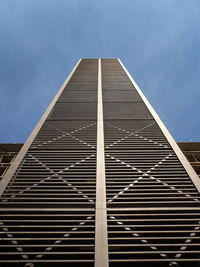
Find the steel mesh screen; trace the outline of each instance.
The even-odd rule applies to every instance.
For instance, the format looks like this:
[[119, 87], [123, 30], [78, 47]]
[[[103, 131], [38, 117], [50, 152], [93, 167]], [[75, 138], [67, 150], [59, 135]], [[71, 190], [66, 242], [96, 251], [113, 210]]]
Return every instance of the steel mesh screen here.
[[[117, 60], [103, 60], [102, 65], [104, 120], [104, 133], [106, 180], [108, 236], [110, 266], [117, 266], [123, 262], [123, 266], [130, 266], [134, 263], [138, 266], [146, 266], [152, 263], [152, 266], [178, 266], [189, 266], [189, 261], [197, 262], [199, 258], [199, 241], [200, 219], [199, 212], [194, 209], [200, 206], [200, 197], [194, 185], [159, 127], [133, 86], [130, 85], [128, 77]], [[187, 208], [193, 208], [193, 212]]]
[[85, 266], [93, 266], [94, 262], [95, 213], [96, 177], [96, 136], [97, 84], [97, 60], [82, 60], [36, 137], [7, 187], [1, 199], [0, 213], [1, 221], [0, 260], [1, 265], [20, 266], [50, 266], [71, 264]]

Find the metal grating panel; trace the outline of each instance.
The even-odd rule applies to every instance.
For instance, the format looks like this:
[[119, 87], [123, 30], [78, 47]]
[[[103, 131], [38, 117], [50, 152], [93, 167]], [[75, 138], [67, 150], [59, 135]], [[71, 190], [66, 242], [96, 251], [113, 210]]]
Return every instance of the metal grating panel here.
[[108, 91], [104, 91], [103, 95], [104, 103], [109, 102], [119, 103], [124, 102], [129, 102], [130, 98], [131, 100], [131, 102], [142, 102], [142, 100], [139, 95], [136, 91], [137, 90], [131, 90], [133, 91], [127, 90], [106, 90]]
[[81, 150], [90, 149], [95, 149], [96, 145], [96, 121], [81, 120], [73, 121], [66, 121], [60, 121], [47, 121], [35, 139], [32, 144], [32, 148], [35, 149], [63, 149], [71, 150], [77, 149]]
[[163, 210], [151, 210], [146, 208], [144, 209], [137, 209], [129, 210], [125, 209], [121, 210], [117, 209], [108, 211], [108, 226], [109, 240], [110, 262], [110, 266], [118, 266], [117, 263], [123, 262], [124, 266], [132, 266], [133, 263], [137, 263], [137, 266], [146, 266], [152, 263], [152, 266], [180, 266], [189, 266], [190, 262], [196, 263], [200, 261], [199, 257], [200, 241], [199, 231], [200, 227], [200, 213], [194, 209], [193, 211], [185, 209]]
[[60, 98], [59, 97], [59, 102], [87, 102], [85, 103], [92, 102], [96, 102], [97, 100], [97, 92], [93, 90], [65, 90], [62, 94]]
[[[107, 207], [109, 256], [110, 266], [118, 266], [123, 262], [123, 266], [131, 266], [135, 263], [139, 266], [145, 266], [150, 263], [154, 266], [189, 266], [190, 262], [196, 263], [200, 260], [199, 256], [200, 250], [200, 213], [200, 195], [160, 128], [132, 85], [132, 93], [128, 94], [127, 85], [130, 80], [117, 60], [102, 60], [102, 70], [104, 105], [104, 126], [105, 160]], [[118, 103], [112, 103], [115, 95]], [[120, 80], [115, 90], [116, 80]]]
[[1, 198], [0, 206], [1, 230], [2, 237], [0, 245], [0, 260], [1, 266], [54, 266], [55, 263], [61, 266], [72, 264], [84, 266], [94, 266], [95, 215], [96, 179], [96, 147], [97, 125], [96, 121], [97, 99], [97, 88], [98, 60], [82, 60], [38, 133], [5, 190]]
[[93, 266], [94, 250], [94, 213], [91, 209], [87, 210], [78, 209], [68, 210], [66, 208], [58, 209], [53, 208], [45, 209], [47, 208], [37, 209], [34, 204], [34, 209], [29, 208], [5, 209], [0, 211], [1, 217], [2, 238], [0, 242], [0, 260], [1, 266], [27, 266], [49, 266], [53, 266], [53, 263], [59, 264], [61, 263], [82, 264], [82, 266]]

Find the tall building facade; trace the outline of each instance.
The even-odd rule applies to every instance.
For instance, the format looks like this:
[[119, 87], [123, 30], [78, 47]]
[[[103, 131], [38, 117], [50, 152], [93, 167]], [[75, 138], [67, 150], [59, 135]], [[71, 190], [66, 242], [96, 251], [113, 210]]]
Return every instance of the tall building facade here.
[[72, 266], [93, 266], [97, 267], [130, 266], [189, 266], [192, 261], [193, 266], [199, 266], [200, 238], [200, 180], [167, 130], [119, 59], [82, 59], [77, 64], [15, 159], [0, 183], [0, 224], [1, 228], [0, 259], [1, 266]]

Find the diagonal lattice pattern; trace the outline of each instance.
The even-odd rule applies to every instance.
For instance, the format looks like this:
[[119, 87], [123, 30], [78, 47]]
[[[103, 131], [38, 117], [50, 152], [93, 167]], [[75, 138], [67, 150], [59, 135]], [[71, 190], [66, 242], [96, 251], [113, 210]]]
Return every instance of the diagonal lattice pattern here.
[[60, 210], [59, 214], [53, 209], [46, 210], [36, 209], [34, 212], [28, 209], [25, 210], [19, 209], [10, 214], [1, 212], [1, 234], [3, 238], [0, 242], [0, 248], [9, 249], [9, 254], [1, 252], [1, 262], [5, 260], [8, 263], [12, 263], [14, 267], [17, 262], [22, 264], [22, 266], [32, 266], [30, 263], [34, 264], [38, 262], [49, 262], [61, 259], [65, 262], [93, 262], [94, 240], [94, 211], [83, 211], [76, 209], [72, 211], [64, 209]]
[[42, 129], [33, 143], [32, 146], [35, 149], [76, 149], [74, 148], [81, 149], [88, 149], [95, 148], [96, 144], [96, 122], [92, 121], [71, 121], [66, 124], [59, 121], [54, 121], [52, 122], [47, 122]]
[[116, 209], [115, 211], [108, 211], [108, 224], [109, 236], [110, 258], [111, 262], [124, 261], [128, 263], [134, 262], [138, 262], [138, 264], [146, 262], [162, 262], [163, 266], [167, 266], [171, 262], [174, 266], [181, 262], [181, 261], [194, 258], [194, 261], [198, 261], [198, 253], [200, 246], [200, 239], [199, 222], [200, 214], [196, 211], [191, 212], [190, 210], [185, 209], [184, 212], [179, 210], [168, 211], [166, 210], [158, 211], [136, 210], [126, 211], [128, 210], [120, 210]]

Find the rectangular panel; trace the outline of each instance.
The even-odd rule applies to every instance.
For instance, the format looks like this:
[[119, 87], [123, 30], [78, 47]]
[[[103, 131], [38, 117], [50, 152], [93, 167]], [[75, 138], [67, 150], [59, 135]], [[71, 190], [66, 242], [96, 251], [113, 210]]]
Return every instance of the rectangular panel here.
[[199, 228], [200, 212], [194, 210], [192, 211], [187, 209], [183, 210], [146, 210], [139, 209], [137, 210], [118, 210], [116, 209], [108, 211], [108, 225], [109, 237], [110, 259], [110, 267], [119, 266], [116, 264], [122, 264], [129, 267], [134, 265], [142, 267], [145, 266], [183, 266], [187, 267], [192, 265], [197, 267], [200, 260], [199, 257], [199, 243], [200, 239], [199, 234]]
[[142, 100], [137, 92], [134, 90], [129, 91], [127, 90], [121, 89], [123, 90], [115, 91], [107, 91], [105, 90], [103, 94], [103, 99], [104, 103], [107, 102], [116, 102], [114, 103], [121, 102], [142, 102]]
[[104, 91], [113, 90], [111, 91], [116, 90], [130, 90], [130, 91], [134, 90], [132, 83], [129, 81], [120, 82], [118, 81], [119, 82], [114, 81], [110, 82], [111, 81], [107, 82], [103, 82], [102, 85], [104, 89]]
[[60, 149], [75, 150], [73, 149], [80, 150], [91, 149], [96, 147], [96, 137], [97, 133], [96, 128], [97, 127], [96, 120], [90, 121], [86, 120], [66, 121], [58, 120], [60, 121], [46, 121], [44, 125], [33, 142], [31, 147], [35, 149], [44, 149], [42, 150], [51, 149]]
[[97, 91], [97, 81], [93, 82], [89, 81], [75, 82], [71, 82], [71, 81], [67, 84], [66, 89], [67, 90], [71, 90], [75, 91], [86, 90]]
[[62, 94], [60, 98], [59, 97], [59, 102], [97, 102], [97, 93], [96, 91], [86, 90], [77, 90], [75, 91], [65, 90]]
[[91, 120], [96, 119], [96, 103], [57, 103], [52, 113], [48, 119], [51, 120], [66, 120], [73, 119], [71, 120], [78, 119], [84, 119]]
[[107, 119], [152, 119], [152, 117], [145, 105], [142, 103], [134, 103], [134, 105], [131, 103], [127, 103], [122, 105], [121, 103], [104, 103], [104, 118]]

